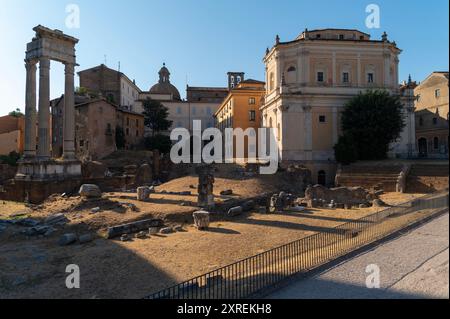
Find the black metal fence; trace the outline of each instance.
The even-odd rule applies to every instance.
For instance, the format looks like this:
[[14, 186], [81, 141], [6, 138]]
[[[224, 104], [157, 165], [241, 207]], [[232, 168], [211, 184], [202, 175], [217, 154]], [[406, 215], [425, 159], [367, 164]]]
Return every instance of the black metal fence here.
[[293, 275], [306, 272], [372, 242], [382, 238], [411, 224], [432, 216], [448, 208], [449, 198], [448, 192], [436, 194], [431, 194], [416, 200], [383, 210], [368, 216], [338, 226], [327, 231], [315, 234], [242, 260], [194, 278], [152, 294], [146, 299], [240, 299], [247, 298], [264, 289], [284, 280]]

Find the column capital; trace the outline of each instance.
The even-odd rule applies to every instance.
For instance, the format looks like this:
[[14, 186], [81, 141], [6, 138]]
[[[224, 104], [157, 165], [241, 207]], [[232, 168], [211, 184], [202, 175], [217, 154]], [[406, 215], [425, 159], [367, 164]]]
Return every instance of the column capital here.
[[74, 74], [75, 68], [75, 63], [66, 62], [65, 64], [64, 62], [65, 68], [65, 74]]
[[34, 59], [25, 59], [24, 62], [25, 62], [25, 66], [27, 70], [29, 69], [36, 68], [36, 65], [38, 61]]
[[305, 105], [303, 107], [302, 105], [302, 109], [305, 111], [303, 112], [310, 112], [312, 110], [312, 106], [310, 105]]

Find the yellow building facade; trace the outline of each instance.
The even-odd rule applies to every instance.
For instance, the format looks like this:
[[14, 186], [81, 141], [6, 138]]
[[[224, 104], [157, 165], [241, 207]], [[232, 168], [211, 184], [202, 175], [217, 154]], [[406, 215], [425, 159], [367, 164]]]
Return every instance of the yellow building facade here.
[[416, 130], [417, 148], [419, 152], [419, 156], [426, 158], [448, 158], [448, 152], [449, 148], [448, 144], [449, 130], [449, 72], [433, 72], [419, 85], [415, 88], [414, 93], [416, 97]]
[[[241, 82], [235, 87], [231, 89], [229, 93], [214, 115], [216, 128], [220, 129], [224, 137], [225, 135], [225, 129], [228, 128], [236, 129], [240, 128], [244, 131], [252, 127], [255, 130], [256, 134], [255, 138], [257, 139], [257, 131], [261, 124], [261, 119], [260, 108], [262, 104], [262, 100], [265, 94], [265, 82], [249, 79]], [[248, 139], [246, 136], [244, 143], [244, 158], [247, 159], [249, 154], [249, 148]], [[234, 157], [238, 156], [236, 149], [236, 140], [234, 140], [233, 147], [233, 155]], [[250, 145], [250, 152], [257, 152], [256, 144], [255, 146]]]

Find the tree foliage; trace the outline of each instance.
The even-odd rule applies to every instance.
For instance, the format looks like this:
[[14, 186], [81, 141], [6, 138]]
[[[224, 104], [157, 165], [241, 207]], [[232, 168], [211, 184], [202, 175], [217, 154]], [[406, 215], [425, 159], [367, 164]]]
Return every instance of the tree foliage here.
[[17, 163], [21, 156], [20, 155], [20, 154], [14, 151], [13, 151], [6, 155], [0, 155], [0, 163], [4, 163], [13, 166], [17, 166]]
[[24, 115], [19, 108], [17, 108], [13, 111], [9, 112], [9, 114], [7, 115], [15, 117], [20, 117], [24, 116]]
[[169, 113], [168, 108], [158, 101], [147, 98], [143, 103], [144, 113], [143, 111], [144, 117], [144, 121], [145, 125], [152, 130], [152, 136], [161, 132], [169, 129], [172, 125], [173, 121], [167, 120]]
[[160, 134], [155, 134], [157, 135], [146, 137], [144, 140], [144, 144], [146, 149], [151, 150], [158, 150], [163, 154], [169, 154], [172, 146], [172, 141], [171, 141], [169, 136]]
[[358, 153], [356, 148], [354, 142], [353, 138], [349, 135], [344, 135], [339, 137], [338, 143], [334, 146], [335, 156], [336, 160], [340, 163], [346, 165], [354, 162], [358, 160]]
[[117, 149], [124, 149], [125, 145], [125, 136], [123, 128], [119, 126], [117, 126], [115, 132], [115, 138]]
[[386, 159], [390, 143], [398, 139], [405, 125], [402, 111], [403, 107], [399, 97], [390, 95], [387, 91], [377, 90], [361, 93], [352, 99], [345, 105], [341, 120], [343, 134], [335, 148], [335, 153], [337, 161], [344, 163], [349, 163], [358, 160], [375, 160]]

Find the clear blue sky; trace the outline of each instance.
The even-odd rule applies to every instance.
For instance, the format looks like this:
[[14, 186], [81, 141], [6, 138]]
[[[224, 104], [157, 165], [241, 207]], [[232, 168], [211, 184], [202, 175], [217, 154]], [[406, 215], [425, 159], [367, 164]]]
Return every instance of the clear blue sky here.
[[[23, 62], [26, 43], [33, 37], [32, 27], [40, 24], [61, 30], [80, 39], [77, 49], [79, 67], [77, 71], [103, 63], [106, 54], [108, 67], [115, 68], [121, 61], [121, 70], [137, 82], [141, 89], [146, 90], [157, 81], [159, 69], [164, 61], [172, 73], [171, 82], [185, 95], [186, 78], [191, 86], [226, 86], [226, 71], [245, 71], [247, 77], [264, 80], [264, 67], [262, 60], [266, 47], [273, 45], [276, 33], [280, 35], [282, 41], [291, 40], [306, 28], [355, 28], [371, 34], [373, 39], [379, 39], [385, 30], [404, 52], [400, 57], [400, 79], [406, 79], [409, 73], [417, 80], [421, 81], [431, 72], [448, 70], [449, 52], [449, 0], [395, 0], [307, 0], [108, 0], [87, 1], [83, 0], [62, 1], [52, 0], [0, 0], [0, 26], [2, 33], [0, 52], [0, 116], [17, 107], [23, 110], [25, 91], [25, 70]], [[51, 95], [53, 99], [63, 93], [63, 67], [56, 62], [52, 64]], [[365, 22], [367, 15], [364, 8], [371, 3], [378, 4], [381, 10], [381, 29], [367, 29]], [[65, 7], [72, 3], [80, 7], [80, 29], [68, 29], [65, 24], [66, 16]]]

